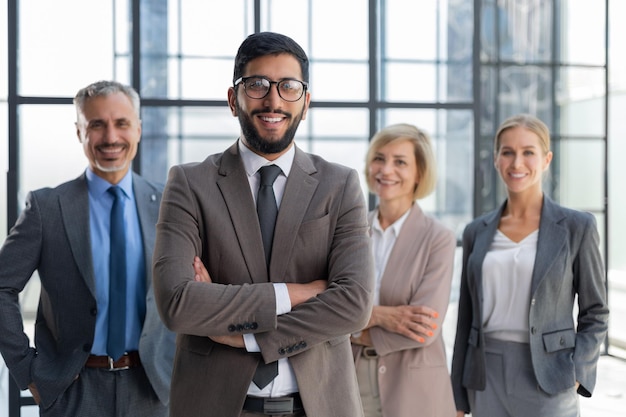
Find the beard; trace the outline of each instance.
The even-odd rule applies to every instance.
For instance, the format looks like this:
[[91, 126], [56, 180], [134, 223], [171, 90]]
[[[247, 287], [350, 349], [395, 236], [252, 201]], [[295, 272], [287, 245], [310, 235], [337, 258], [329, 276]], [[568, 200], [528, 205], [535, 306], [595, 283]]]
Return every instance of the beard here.
[[[254, 125], [252, 119], [255, 114], [272, 112], [269, 108], [254, 111], [249, 114], [243, 111], [237, 102], [236, 105], [238, 118], [242, 132], [247, 144], [252, 150], [262, 154], [274, 154], [279, 153], [286, 149], [293, 141], [295, 134], [304, 114], [304, 107], [297, 118], [293, 118], [284, 135], [277, 140], [270, 140], [261, 136], [258, 130]], [[288, 118], [292, 118], [291, 114], [283, 111], [278, 110], [273, 112], [285, 115]]]

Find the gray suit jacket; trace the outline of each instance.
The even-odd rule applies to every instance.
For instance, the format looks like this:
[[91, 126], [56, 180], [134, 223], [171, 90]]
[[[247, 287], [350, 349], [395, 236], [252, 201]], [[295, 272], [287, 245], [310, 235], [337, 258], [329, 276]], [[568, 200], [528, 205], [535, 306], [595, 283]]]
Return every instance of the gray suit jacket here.
[[[54, 188], [44, 188], [28, 194], [25, 208], [0, 250], [0, 350], [13, 377], [22, 390], [31, 382], [38, 386], [43, 408], [49, 406], [71, 384], [86, 362], [93, 342], [96, 318], [95, 284], [90, 239], [88, 190], [84, 173], [78, 178]], [[133, 183], [144, 247], [147, 276], [147, 309], [139, 347], [142, 363], [156, 393], [164, 404], [169, 403], [169, 383], [174, 352], [174, 336], [161, 322], [155, 307], [151, 275], [151, 265], [161, 188], [134, 174]], [[18, 295], [36, 270], [41, 282], [41, 292], [35, 327], [34, 348], [29, 347], [29, 341], [24, 331]]]
[[[531, 356], [535, 375], [540, 387], [550, 395], [574, 387], [576, 381], [580, 381], [579, 394], [590, 397], [595, 385], [597, 364], [601, 345], [604, 340], [608, 324], [604, 267], [599, 250], [599, 238], [594, 217], [590, 214], [562, 207], [544, 196], [540, 223], [536, 257], [532, 276], [530, 310], [528, 319]], [[485, 366], [484, 335], [482, 325], [482, 264], [498, 226], [506, 201], [499, 209], [476, 219], [466, 227], [463, 237], [463, 263], [456, 338], [452, 366], [453, 389], [458, 410], [470, 411], [466, 389], [481, 390], [485, 389]], [[574, 323], [573, 312], [576, 294], [578, 298], [578, 323]]]
[[[439, 312], [434, 336], [427, 339], [425, 343], [419, 343], [399, 334], [377, 327], [370, 328], [372, 343], [379, 356], [377, 367], [386, 369], [385, 373], [378, 373], [381, 406], [385, 416], [398, 417], [413, 417], [417, 415], [432, 417], [453, 417], [455, 410], [442, 332], [443, 324], [449, 303], [456, 242], [453, 232], [437, 220], [424, 214], [416, 202], [402, 227], [391, 253], [382, 277], [380, 291], [380, 304], [389, 306], [406, 305], [426, 305]], [[355, 362], [362, 360], [362, 347], [354, 345]], [[376, 211], [369, 216], [371, 225]]]
[[[248, 180], [235, 142], [225, 153], [211, 156], [201, 163], [176, 166], [171, 169], [162, 202], [154, 256], [154, 282], [157, 305], [165, 323], [179, 334], [172, 383], [171, 415], [183, 417], [209, 414], [222, 417], [239, 416], [260, 355], [213, 342], [208, 336], [254, 333], [265, 363], [288, 357], [294, 369], [307, 417], [362, 416], [362, 411], [348, 335], [364, 326], [371, 311], [373, 276], [364, 197], [355, 171], [297, 150], [278, 213], [268, 277], [258, 220]], [[305, 283], [317, 279], [328, 279], [328, 290], [277, 318], [273, 282]], [[212, 284], [194, 282], [193, 255], [200, 255], [213, 280]]]

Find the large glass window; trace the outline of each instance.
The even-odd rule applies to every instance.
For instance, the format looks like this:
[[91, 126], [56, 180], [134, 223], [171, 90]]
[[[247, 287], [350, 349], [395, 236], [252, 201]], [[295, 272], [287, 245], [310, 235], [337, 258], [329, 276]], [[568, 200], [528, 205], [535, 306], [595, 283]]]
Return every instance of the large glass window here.
[[[232, 69], [235, 53], [241, 41], [256, 29], [286, 33], [302, 45], [309, 55], [312, 104], [307, 118], [301, 125], [296, 138], [297, 144], [305, 150], [318, 153], [330, 160], [350, 166], [362, 174], [368, 141], [375, 131], [390, 123], [405, 122], [413, 123], [433, 134], [442, 153], [441, 189], [457, 199], [439, 197], [429, 202], [428, 209], [440, 215], [449, 214], [449, 221], [454, 229], [471, 218], [471, 177], [465, 173], [472, 170], [470, 156], [473, 152], [472, 131], [472, 38], [461, 34], [472, 30], [472, 9], [468, 2], [431, 0], [420, 4], [394, 0], [381, 1], [371, 17], [366, 0], [351, 0], [339, 3], [328, 0], [295, 2], [284, 0], [260, 1], [258, 11], [252, 1], [232, 1], [223, 12], [199, 3], [159, 0], [142, 3], [142, 23], [149, 16], [151, 27], [141, 29], [142, 45], [149, 45], [141, 53], [141, 89], [144, 100], [141, 172], [154, 179], [164, 182], [168, 166], [203, 159], [209, 154], [223, 150], [237, 138], [239, 131], [237, 120], [230, 115], [225, 101], [228, 87], [232, 85]], [[408, 17], [420, 15], [420, 25], [409, 24]], [[376, 40], [369, 37], [370, 30], [380, 34]], [[345, 16], [350, 16], [350, 29], [346, 31]], [[441, 110], [417, 111], [411, 109], [436, 108]], [[363, 191], [367, 195], [367, 187], [362, 176]], [[447, 107], [466, 111], [447, 112]], [[470, 181], [458, 184], [458, 177]], [[433, 121], [423, 113], [431, 113]]]
[[[619, 181], [626, 173], [620, 158], [626, 151], [626, 117], [626, 49], [616, 40], [625, 39], [626, 29], [619, 19], [626, 14], [624, 0], [599, 1], [577, 0], [416, 0], [234, 0], [225, 2], [173, 0], [57, 0], [51, 3], [33, 0], [0, 0], [0, 22], [8, 21], [9, 34], [0, 30], [0, 68], [14, 68], [14, 83], [0, 82], [0, 148], [18, 149], [18, 159], [11, 161], [8, 153], [0, 154], [0, 171], [16, 168], [0, 186], [0, 241], [8, 229], [6, 208], [15, 205], [21, 210], [26, 191], [45, 186], [53, 186], [79, 175], [87, 164], [75, 132], [72, 97], [79, 88], [99, 79], [115, 79], [136, 86], [142, 98], [143, 135], [135, 168], [148, 178], [164, 183], [171, 165], [201, 160], [232, 145], [239, 135], [239, 126], [226, 105], [227, 90], [232, 84], [233, 60], [241, 41], [252, 32], [268, 30], [284, 33], [298, 41], [309, 55], [312, 105], [295, 138], [299, 147], [358, 170], [363, 192], [369, 194], [362, 170], [370, 136], [385, 125], [401, 122], [412, 123], [429, 132], [436, 149], [439, 179], [435, 193], [421, 203], [426, 211], [440, 218], [460, 235], [466, 222], [500, 204], [505, 194], [493, 166], [493, 135], [499, 122], [514, 113], [529, 112], [543, 119], [552, 130], [555, 155], [545, 189], [562, 204], [595, 213], [603, 240], [608, 239], [609, 283], [626, 283], [626, 238], [618, 231], [626, 229], [626, 200]], [[626, 335], [612, 321], [612, 343], [626, 348]], [[17, 20], [10, 21], [7, 4], [17, 8]], [[605, 43], [607, 15], [612, 42]], [[36, 296], [26, 308], [35, 311]], [[606, 63], [606, 48], [610, 46], [610, 62]], [[611, 304], [619, 314], [619, 299]], [[376, 199], [367, 195], [372, 207]]]
[[141, 96], [147, 98], [197, 100], [225, 100], [227, 87], [232, 84], [232, 64], [238, 45], [245, 36], [254, 31], [253, 22], [254, 12], [253, 1], [240, 0], [223, 2], [216, 8], [216, 3], [211, 1], [153, 0], [141, 0]]
[[[2, 74], [0, 82], [0, 148], [3, 152], [0, 152], [0, 172], [4, 173], [8, 172], [9, 165], [8, 140], [8, 107], [7, 103], [8, 95], [8, 82], [4, 82], [9, 73], [4, 69], [8, 68], [8, 53], [7, 49], [8, 43], [8, 30], [2, 30], [0, 33], [0, 74]], [[7, 231], [7, 212], [8, 196], [7, 181], [0, 179], [0, 242], [4, 241]], [[4, 22], [8, 22], [7, 15], [8, 6], [7, 5], [7, 0], [0, 0], [0, 21], [4, 26]]]
[[608, 177], [608, 210], [607, 226], [609, 281], [609, 303], [612, 318], [609, 324], [610, 345], [619, 347], [626, 353], [626, 327], [621, 322], [626, 315], [626, 248], [626, 197], [623, 178], [626, 178], [626, 165], [623, 160], [626, 153], [626, 82], [626, 49], [623, 44], [626, 37], [626, 27], [621, 16], [626, 16], [626, 2], [622, 0], [610, 0], [609, 5], [609, 41], [608, 45], [609, 75], [608, 149], [607, 164], [609, 168]]
[[[4, 242], [7, 231], [7, 210], [6, 212], [8, 197], [7, 181], [0, 180], [0, 242]], [[8, 131], [7, 117], [8, 107], [4, 96], [0, 101], [0, 149], [8, 149], [8, 135], [6, 134]], [[0, 158], [0, 172], [4, 173], [8, 172], [8, 152], [3, 152]]]
[[381, 9], [381, 54], [382, 58], [380, 87], [382, 100], [393, 102], [428, 102], [433, 103], [472, 102], [472, 38], [463, 34], [473, 31], [473, 11], [471, 2], [457, 0], [408, 2], [401, 0], [385, 0]]
[[118, 73], [113, 66], [113, 58], [120, 45], [126, 44], [125, 48], [128, 52], [128, 17], [124, 18], [124, 13], [115, 14], [115, 12], [128, 12], [128, 4], [124, 0], [88, 2], [80, 0], [61, 0], [53, 2], [44, 2], [33, 0], [20, 0], [18, 14], [19, 56], [18, 93], [23, 96], [51, 96], [64, 97], [95, 80], [115, 78], [123, 82], [130, 82], [129, 73]]

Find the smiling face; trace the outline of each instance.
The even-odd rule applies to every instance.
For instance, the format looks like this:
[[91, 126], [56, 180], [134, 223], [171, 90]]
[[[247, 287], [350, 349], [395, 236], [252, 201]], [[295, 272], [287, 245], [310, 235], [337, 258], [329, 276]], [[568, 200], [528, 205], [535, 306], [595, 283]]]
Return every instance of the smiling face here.
[[523, 127], [519, 126], [504, 130], [499, 136], [499, 148], [495, 156], [495, 166], [506, 186], [509, 193], [523, 193], [527, 192], [542, 193], [542, 187], [541, 183], [543, 174], [548, 168], [552, 158], [552, 152], [543, 149], [539, 136], [535, 133]]
[[413, 143], [405, 139], [399, 139], [388, 143], [373, 153], [371, 160], [369, 163], [367, 176], [369, 187], [379, 197], [381, 204], [385, 203], [396, 202], [404, 204], [412, 204], [415, 199], [414, 195], [416, 187], [419, 182], [419, 177], [417, 164], [415, 156], [415, 151]]
[[[289, 102], [282, 99], [279, 95], [275, 84], [272, 84], [269, 93], [262, 99], [248, 98], [241, 83], [236, 86], [229, 88], [228, 95], [229, 106], [233, 115], [239, 118], [241, 129], [241, 138], [244, 144], [254, 152], [270, 160], [276, 159], [288, 150], [293, 140], [300, 121], [305, 119], [310, 99], [310, 95], [308, 91], [297, 101]], [[277, 55], [268, 55], [259, 57], [252, 60], [247, 64], [244, 76], [263, 76], [273, 81], [277, 81], [286, 78], [302, 80], [300, 64], [296, 58], [289, 54], [284, 53]]]
[[107, 95], [96, 96], [86, 99], [83, 110], [78, 112], [78, 119], [76, 123], [77, 134], [94, 173], [112, 184], [117, 184], [127, 173], [136, 154], [141, 135], [141, 124], [138, 116], [130, 100], [124, 93], [118, 92]]

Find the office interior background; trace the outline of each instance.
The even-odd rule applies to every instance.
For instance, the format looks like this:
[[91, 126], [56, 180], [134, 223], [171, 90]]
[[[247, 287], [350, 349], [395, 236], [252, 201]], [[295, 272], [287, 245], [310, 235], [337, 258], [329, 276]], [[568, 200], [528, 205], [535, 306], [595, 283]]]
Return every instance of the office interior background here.
[[[370, 137], [383, 126], [400, 121], [415, 124], [431, 134], [436, 149], [439, 177], [436, 193], [420, 203], [426, 211], [444, 221], [460, 236], [465, 225], [474, 217], [498, 206], [506, 195], [493, 168], [493, 136], [498, 124], [513, 113], [529, 112], [544, 120], [552, 131], [554, 158], [544, 188], [547, 194], [563, 205], [593, 213], [597, 220], [607, 272], [611, 322], [604, 354], [624, 355], [626, 332], [616, 325], [626, 318], [626, 198], [622, 180], [626, 175], [626, 29], [622, 21], [626, 13], [626, 0], [241, 0], [0, 0], [0, 150], [0, 171], [7, 174], [0, 182], [0, 243], [19, 214], [28, 190], [57, 185], [82, 173], [87, 163], [75, 132], [72, 98], [78, 89], [98, 79], [115, 79], [135, 86], [142, 99], [143, 138], [133, 169], [154, 181], [166, 182], [168, 168], [175, 164], [198, 161], [231, 145], [238, 136], [239, 126], [226, 105], [226, 91], [232, 84], [233, 60], [239, 44], [250, 33], [269, 30], [289, 35], [302, 45], [311, 60], [311, 109], [296, 134], [297, 146], [360, 171], [364, 192], [372, 209], [377, 201], [367, 192], [363, 174], [364, 158]], [[24, 296], [25, 317], [34, 318], [37, 296]], [[37, 292], [36, 278], [27, 292]]]

